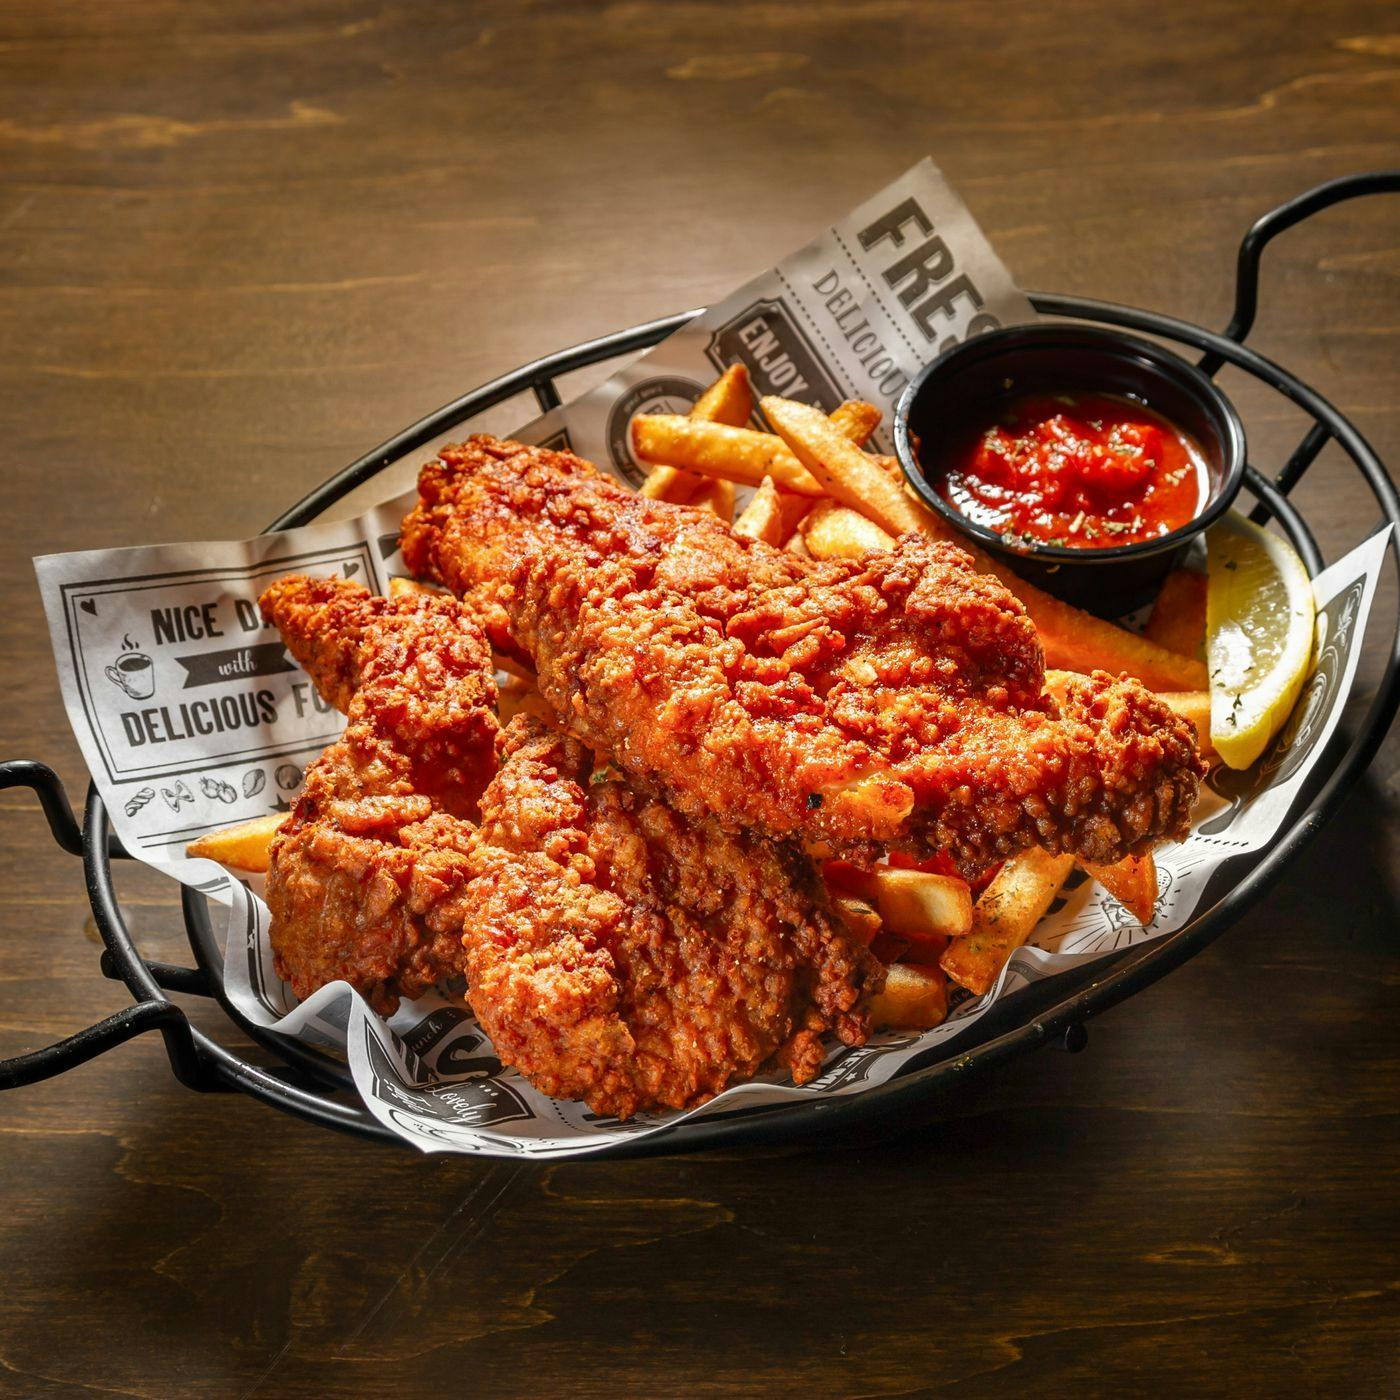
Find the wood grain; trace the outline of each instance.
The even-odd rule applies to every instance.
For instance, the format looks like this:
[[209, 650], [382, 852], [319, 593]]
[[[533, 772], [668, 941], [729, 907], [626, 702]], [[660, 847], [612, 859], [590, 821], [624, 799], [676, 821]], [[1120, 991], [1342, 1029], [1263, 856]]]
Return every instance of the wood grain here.
[[[1136, 302], [1216, 325], [1228, 318], [1234, 243], [1254, 216], [1310, 184], [1354, 169], [1399, 163], [1400, 40], [1393, 3], [1093, 2], [637, 3], [49, 3], [14, 0], [0, 10], [0, 416], [7, 470], [0, 753], [47, 758], [81, 791], [82, 768], [60, 708], [29, 559], [42, 551], [253, 532], [320, 478], [423, 411], [534, 354], [719, 295], [927, 152], [942, 163], [1023, 285]], [[173, 1396], [826, 1394], [1392, 1394], [1400, 1313], [1400, 1031], [1396, 1000], [1397, 745], [1391, 740], [1341, 813], [1259, 908], [1207, 954], [1094, 1025], [1087, 1055], [1038, 1054], [881, 1138], [780, 1151], [543, 1169], [422, 1158], [327, 1135], [234, 1096], [199, 1097], [176, 1086], [156, 1045], [145, 1041], [4, 1101], [0, 1156], [0, 1394]], [[1257, 344], [1330, 395], [1392, 460], [1400, 454], [1397, 202], [1379, 200], [1328, 214], [1269, 249]], [[52, 849], [26, 796], [0, 795], [8, 930], [0, 948], [0, 1054], [38, 1046], [123, 1004], [99, 976], [77, 869]], [[1298, 493], [1333, 556], [1374, 519], [1361, 491], [1329, 453]], [[168, 883], [134, 870], [121, 883], [148, 954], [181, 958], [179, 910]], [[1301, 433], [1301, 417], [1278, 398], [1233, 378], [1257, 465], [1275, 468]]]

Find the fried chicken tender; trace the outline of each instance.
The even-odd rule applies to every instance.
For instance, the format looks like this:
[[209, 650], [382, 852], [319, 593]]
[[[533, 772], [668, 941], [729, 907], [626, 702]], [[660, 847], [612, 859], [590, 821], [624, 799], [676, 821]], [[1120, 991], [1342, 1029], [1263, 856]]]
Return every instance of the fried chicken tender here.
[[495, 771], [495, 684], [485, 640], [476, 626], [450, 595], [378, 598], [352, 582], [292, 576], [275, 582], [261, 597], [264, 618], [278, 626], [292, 654], [304, 665], [323, 697], [348, 713], [345, 732], [310, 765], [289, 822], [273, 843], [267, 888], [276, 967], [301, 998], [336, 978], [346, 980], [383, 1014], [462, 969], [462, 901], [471, 874], [478, 798]]
[[351, 982], [384, 1014], [439, 980], [466, 973], [471, 1006], [500, 1056], [546, 1094], [583, 1099], [600, 1115], [694, 1106], [766, 1066], [788, 1069], [799, 1084], [818, 1073], [827, 1031], [854, 1045], [869, 1035], [869, 999], [883, 970], [833, 913], [812, 864], [796, 850], [692, 821], [595, 767], [587, 749], [535, 715], [520, 713], [501, 735], [496, 770], [489, 652], [474, 621], [448, 596], [419, 595], [390, 602], [345, 582], [291, 578], [272, 585], [262, 603], [325, 697], [349, 710], [345, 735], [310, 766], [290, 823], [273, 845], [267, 893], [278, 969], [301, 997], [337, 977]]
[[1017, 600], [959, 549], [914, 535], [860, 560], [819, 563], [734, 535], [708, 513], [641, 498], [571, 454], [477, 436], [443, 452], [420, 472], [420, 501], [403, 525], [402, 548], [411, 569], [458, 592], [492, 589], [516, 643], [535, 663], [540, 691], [572, 732], [690, 817], [713, 815], [729, 830], [748, 829], [867, 859], [882, 850], [945, 851], [969, 876], [1030, 844], [1107, 864], [1184, 834], [1204, 771], [1192, 729], [1140, 685], [1100, 673], [1070, 685], [1060, 707], [1044, 693], [1043, 655], [1032, 624]]
[[766, 1066], [786, 1068], [799, 1085], [817, 1075], [823, 1058], [822, 1033], [832, 1031], [847, 1044], [863, 1044], [869, 1033], [868, 999], [883, 981], [883, 969], [833, 914], [812, 864], [798, 852], [746, 835], [726, 835], [713, 822], [693, 823], [659, 800], [639, 795], [616, 776], [593, 772], [593, 757], [581, 744], [535, 717], [521, 714], [502, 734], [502, 769], [482, 799], [483, 874], [472, 887], [474, 924], [465, 941], [470, 1004], [503, 1060], [516, 1065], [536, 1087], [553, 1096], [584, 1098], [594, 1111], [625, 1117], [645, 1108], [691, 1108]]

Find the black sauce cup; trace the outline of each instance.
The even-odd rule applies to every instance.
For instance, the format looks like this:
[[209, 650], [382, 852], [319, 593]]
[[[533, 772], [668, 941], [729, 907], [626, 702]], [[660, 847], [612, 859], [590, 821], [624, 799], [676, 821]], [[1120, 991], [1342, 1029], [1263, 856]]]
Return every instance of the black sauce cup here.
[[[1047, 322], [999, 329], [956, 346], [925, 367], [905, 390], [895, 410], [895, 447], [906, 478], [922, 500], [958, 531], [1043, 589], [1102, 616], [1119, 617], [1146, 602], [1192, 540], [1229, 508], [1241, 486], [1246, 462], [1245, 434], [1236, 411], [1218, 387], [1195, 367], [1161, 346], [1114, 329]], [[1209, 475], [1206, 496], [1192, 521], [1157, 539], [1103, 548], [1078, 548], [1011, 540], [969, 519], [943, 498], [924, 466], [936, 478], [941, 456], [994, 422], [1006, 400], [1030, 394], [1108, 393], [1142, 403], [1191, 437], [1200, 449]]]

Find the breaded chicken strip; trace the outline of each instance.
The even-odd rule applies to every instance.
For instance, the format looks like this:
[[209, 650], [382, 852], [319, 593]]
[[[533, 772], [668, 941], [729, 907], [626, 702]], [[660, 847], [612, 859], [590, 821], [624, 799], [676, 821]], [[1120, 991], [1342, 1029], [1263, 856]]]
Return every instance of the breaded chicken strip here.
[[540, 691], [573, 733], [688, 815], [865, 857], [890, 848], [947, 853], [970, 875], [1030, 844], [1108, 864], [1184, 834], [1204, 771], [1191, 727], [1138, 684], [1098, 674], [1070, 686], [1060, 709], [1045, 693], [1042, 648], [1020, 604], [997, 580], [977, 573], [964, 551], [913, 535], [858, 561], [818, 563], [734, 535], [708, 513], [642, 498], [573, 455], [479, 436], [443, 452], [420, 473], [420, 502], [404, 523], [401, 546], [411, 569], [460, 593], [492, 587], [516, 643], [535, 663]]
[[818, 1072], [825, 1032], [856, 1045], [868, 1035], [868, 1001], [884, 973], [835, 916], [810, 861], [794, 850], [689, 821], [658, 800], [636, 796], [615, 774], [595, 773], [588, 750], [538, 719], [521, 713], [500, 737], [500, 766], [480, 801], [480, 828], [467, 819], [492, 765], [489, 656], [480, 632], [450, 596], [378, 599], [351, 583], [292, 578], [269, 588], [262, 605], [327, 697], [349, 707], [346, 734], [312, 765], [289, 825], [274, 843], [267, 890], [279, 970], [302, 997], [337, 977], [351, 982], [383, 1013], [447, 976], [466, 972], [471, 1005], [499, 1054], [546, 1094], [583, 1099], [600, 1115], [693, 1106], [768, 1065], [785, 1068], [801, 1083]]
[[617, 774], [597, 773], [585, 747], [537, 719], [522, 714], [504, 731], [502, 769], [482, 799], [483, 875], [470, 888], [475, 907], [466, 940], [469, 1001], [499, 1054], [547, 1094], [585, 1099], [595, 1111], [625, 1117], [643, 1108], [691, 1108], [766, 1066], [786, 1068], [798, 1084], [813, 1078], [821, 1066], [825, 1031], [850, 1044], [862, 1044], [869, 1033], [868, 1002], [884, 971], [832, 912], [817, 874], [801, 854], [754, 837], [726, 835], [711, 822], [692, 823], [662, 802], [635, 794]]
[[301, 998], [336, 978], [350, 982], [382, 1013], [463, 969], [461, 898], [470, 874], [477, 800], [495, 771], [495, 683], [484, 638], [456, 600], [446, 595], [419, 595], [392, 600], [372, 595], [354, 583], [292, 576], [274, 583], [260, 599], [265, 618], [278, 626], [292, 654], [300, 660], [325, 698], [347, 712], [346, 730], [307, 770], [305, 786], [272, 849], [267, 891], [277, 969]]

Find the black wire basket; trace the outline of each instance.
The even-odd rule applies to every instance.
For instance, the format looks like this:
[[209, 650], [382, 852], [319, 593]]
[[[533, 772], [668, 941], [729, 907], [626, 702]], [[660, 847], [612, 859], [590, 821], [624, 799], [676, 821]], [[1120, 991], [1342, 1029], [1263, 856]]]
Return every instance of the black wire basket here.
[[[1111, 959], [1047, 979], [1005, 999], [962, 1034], [906, 1064], [892, 1081], [849, 1096], [708, 1115], [593, 1155], [641, 1155], [725, 1143], [768, 1141], [888, 1115], [1033, 1048], [1054, 1042], [1072, 1051], [1084, 1047], [1086, 1021], [1160, 978], [1205, 947], [1260, 899], [1333, 813], [1380, 746], [1400, 702], [1400, 608], [1392, 610], [1384, 670], [1364, 716], [1330, 746], [1286, 827], [1267, 851], [1232, 862], [1208, 885], [1199, 914], [1176, 933], [1132, 947]], [[182, 909], [195, 966], [174, 966], [142, 956], [114, 888], [111, 860], [129, 858], [111, 832], [106, 808], [91, 788], [80, 827], [56, 773], [37, 761], [0, 763], [0, 786], [34, 789], [58, 846], [82, 857], [92, 914], [103, 941], [101, 973], [126, 984], [134, 1004], [56, 1044], [0, 1063], [0, 1089], [56, 1076], [150, 1030], [160, 1031], [175, 1077], [198, 1091], [237, 1091], [325, 1127], [402, 1145], [361, 1103], [342, 1060], [250, 1023], [229, 1004], [222, 985], [222, 959], [205, 897], [185, 887]], [[1267, 213], [1251, 227], [1239, 247], [1234, 314], [1223, 334], [1133, 307], [1049, 294], [1030, 295], [1039, 313], [1133, 329], [1200, 353], [1204, 373], [1232, 365], [1300, 407], [1312, 424], [1272, 481], [1249, 466], [1244, 489], [1253, 497], [1252, 520], [1277, 523], [1314, 576], [1325, 566], [1317, 541], [1288, 495], [1328, 443], [1335, 442], [1369, 486], [1385, 522], [1400, 530], [1400, 499], [1385, 467], [1354, 425], [1316, 391], [1243, 343], [1255, 319], [1260, 255], [1273, 237], [1332, 205], [1361, 195], [1400, 191], [1400, 170], [1350, 176], [1320, 186]], [[547, 356], [473, 390], [409, 427], [341, 471], [270, 524], [269, 532], [305, 525], [386, 468], [456, 427], [529, 389], [543, 410], [559, 406], [558, 377], [653, 346], [697, 313], [686, 312], [617, 332]], [[273, 1063], [258, 1066], [194, 1026], [166, 993], [215, 998], [238, 1028], [267, 1051]], [[1393, 531], [1387, 551], [1400, 579], [1400, 542]]]

